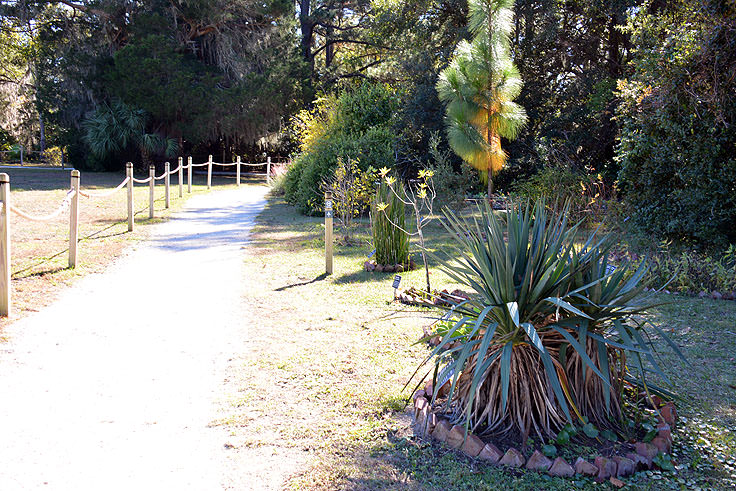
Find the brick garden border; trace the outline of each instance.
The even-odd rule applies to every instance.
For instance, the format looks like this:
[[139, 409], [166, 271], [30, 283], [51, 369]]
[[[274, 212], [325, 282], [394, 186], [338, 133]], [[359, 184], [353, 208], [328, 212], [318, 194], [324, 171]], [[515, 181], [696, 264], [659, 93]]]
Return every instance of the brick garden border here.
[[[657, 435], [651, 443], [635, 442], [635, 452], [628, 452], [624, 457], [616, 456], [609, 458], [600, 455], [595, 457], [592, 463], [579, 456], [572, 466], [561, 457], [551, 460], [536, 448], [527, 461], [518, 449], [511, 447], [504, 454], [492, 443], [485, 443], [477, 435], [469, 433], [465, 439], [465, 427], [461, 425], [452, 425], [446, 418], [433, 412], [431, 407], [432, 385], [428, 380], [423, 390], [417, 390], [413, 396], [413, 414], [415, 434], [421, 437], [431, 438], [444, 443], [468, 456], [491, 464], [517, 468], [521, 467], [559, 477], [571, 477], [577, 474], [592, 477], [601, 482], [610, 478], [613, 484], [620, 487], [625, 484], [616, 478], [629, 476], [638, 470], [652, 468], [654, 458], [660, 453], [667, 454], [672, 450], [672, 430], [678, 416], [673, 402], [666, 402], [659, 410], [659, 422], [657, 426]], [[445, 395], [449, 388], [447, 383], [438, 392], [439, 396]]]

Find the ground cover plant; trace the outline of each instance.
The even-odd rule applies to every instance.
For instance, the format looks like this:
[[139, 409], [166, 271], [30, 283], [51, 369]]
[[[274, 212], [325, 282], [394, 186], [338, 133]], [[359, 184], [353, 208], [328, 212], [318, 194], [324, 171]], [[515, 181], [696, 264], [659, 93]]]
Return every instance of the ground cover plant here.
[[[400, 390], [419, 362], [428, 354], [423, 344], [413, 344], [438, 312], [391, 303], [393, 274], [369, 273], [361, 268], [371, 250], [369, 224], [362, 220], [354, 235], [362, 247], [335, 246], [335, 275], [323, 276], [323, 219], [305, 217], [279, 199], [272, 199], [261, 215], [246, 260], [249, 290], [245, 299], [259, 318], [259, 329], [250, 335], [229, 379], [231, 393], [218, 423], [230, 428], [232, 452], [247, 452], [278, 475], [277, 487], [292, 489], [464, 490], [469, 489], [601, 489], [601, 485], [578, 476], [572, 480], [557, 479], [522, 470], [508, 472], [465, 457], [448, 448], [415, 438], [404, 401], [409, 394]], [[722, 335], [736, 324], [736, 304], [696, 298], [684, 298], [652, 310], [652, 321], [667, 326], [667, 333], [690, 360], [701, 360], [687, 370], [673, 369], [678, 355], [664, 350], [662, 368], [683, 398], [677, 401], [682, 423], [676, 428], [672, 458], [676, 470], [641, 472], [626, 480], [632, 489], [729, 489], [734, 483], [732, 464], [736, 458], [736, 392], [728, 386], [736, 382], [733, 368], [736, 337]], [[450, 248], [455, 239], [435, 222], [429, 226], [428, 249], [435, 253]], [[435, 264], [429, 269], [435, 284], [452, 288], [460, 286]], [[423, 271], [403, 272], [402, 286], [423, 285]], [[575, 449], [586, 458], [593, 449], [582, 447]], [[656, 304], [671, 297], [657, 293], [654, 298]]]

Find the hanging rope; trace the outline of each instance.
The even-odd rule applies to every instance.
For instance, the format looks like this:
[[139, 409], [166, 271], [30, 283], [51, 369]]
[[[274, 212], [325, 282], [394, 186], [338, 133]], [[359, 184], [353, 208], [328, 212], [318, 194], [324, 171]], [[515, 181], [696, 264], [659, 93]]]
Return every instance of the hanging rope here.
[[87, 193], [80, 190], [79, 195], [87, 198], [102, 198], [110, 196], [115, 193], [121, 189], [129, 182], [130, 178], [126, 177], [116, 188], [107, 192], [101, 193]]
[[69, 190], [62, 202], [56, 210], [50, 214], [41, 216], [31, 215], [9, 204], [9, 210], [22, 217], [28, 220], [38, 222], [43, 222], [51, 220], [57, 217], [69, 207], [71, 200], [75, 194], [75, 190]]

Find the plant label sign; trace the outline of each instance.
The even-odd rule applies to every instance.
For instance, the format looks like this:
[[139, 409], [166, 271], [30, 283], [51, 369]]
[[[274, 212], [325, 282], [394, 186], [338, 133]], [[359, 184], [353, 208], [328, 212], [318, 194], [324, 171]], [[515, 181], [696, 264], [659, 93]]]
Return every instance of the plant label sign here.
[[399, 275], [395, 275], [393, 282], [393, 287], [394, 289], [398, 289], [399, 286], [401, 281], [401, 276]]

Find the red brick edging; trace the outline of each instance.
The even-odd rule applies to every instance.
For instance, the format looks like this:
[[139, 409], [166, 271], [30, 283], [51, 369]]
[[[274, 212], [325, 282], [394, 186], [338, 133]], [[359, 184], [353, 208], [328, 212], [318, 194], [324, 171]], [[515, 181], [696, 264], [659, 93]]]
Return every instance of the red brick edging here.
[[[432, 384], [428, 382], [423, 390], [418, 390], [413, 396], [414, 403], [413, 412], [415, 433], [420, 436], [431, 438], [444, 443], [470, 457], [476, 458], [491, 464], [517, 468], [522, 467], [560, 477], [571, 477], [578, 474], [594, 477], [598, 480], [614, 479], [628, 476], [641, 469], [652, 469], [653, 459], [660, 453], [670, 453], [672, 444], [671, 430], [674, 426], [677, 416], [674, 404], [669, 402], [659, 409], [660, 421], [657, 427], [657, 435], [651, 443], [635, 442], [635, 452], [628, 452], [625, 457], [617, 456], [611, 458], [596, 456], [592, 464], [580, 456], [572, 466], [561, 457], [551, 460], [536, 449], [527, 461], [520, 451], [512, 447], [503, 453], [492, 443], [485, 443], [476, 435], [469, 433], [465, 438], [465, 427], [461, 425], [452, 425], [447, 419], [431, 411]], [[440, 395], [447, 390], [447, 384], [440, 388]]]

